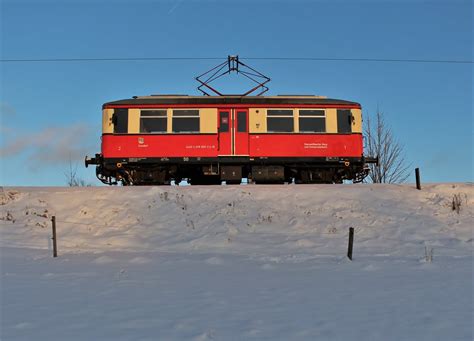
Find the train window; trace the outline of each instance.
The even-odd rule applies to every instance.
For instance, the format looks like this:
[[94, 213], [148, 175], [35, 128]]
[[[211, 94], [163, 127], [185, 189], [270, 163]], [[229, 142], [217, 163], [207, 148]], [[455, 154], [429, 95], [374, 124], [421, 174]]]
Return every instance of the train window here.
[[325, 111], [323, 110], [299, 110], [299, 116], [313, 116], [324, 117], [325, 115]]
[[299, 132], [308, 132], [323, 133], [326, 131], [325, 122], [325, 114], [324, 110], [299, 110]]
[[189, 116], [199, 116], [199, 110], [193, 109], [195, 110], [173, 110], [173, 116], [178, 116], [182, 117]]
[[351, 133], [352, 131], [351, 125], [352, 121], [352, 115], [350, 110], [342, 109], [338, 109], [337, 112], [337, 122], [338, 132], [341, 133]]
[[219, 132], [228, 132], [229, 130], [229, 112], [220, 112], [220, 119]]
[[147, 116], [156, 117], [166, 117], [167, 115], [167, 110], [142, 110], [141, 113], [141, 117]]
[[167, 132], [167, 110], [142, 110], [140, 116], [140, 133], [160, 133]]
[[126, 108], [121, 108], [119, 109], [114, 109], [114, 113], [112, 117], [113, 122], [114, 126], [114, 133], [121, 134], [128, 133], [128, 109]]
[[140, 133], [159, 133], [166, 132], [167, 130], [167, 121], [166, 117], [162, 118], [141, 118], [140, 121]]
[[289, 109], [277, 110], [272, 109], [267, 111], [267, 132], [294, 132], [293, 110]]
[[183, 118], [179, 117], [181, 118], [173, 118], [173, 132], [199, 132], [200, 131], [199, 118]]
[[195, 132], [200, 133], [200, 125], [199, 110], [173, 110], [173, 118], [172, 122], [173, 132], [181, 133], [182, 132]]
[[245, 111], [241, 112], [237, 112], [237, 131], [240, 132], [247, 132], [247, 114]]
[[271, 110], [267, 110], [267, 115], [270, 116], [293, 116], [293, 110], [289, 109], [278, 110], [276, 109], [269, 109]]

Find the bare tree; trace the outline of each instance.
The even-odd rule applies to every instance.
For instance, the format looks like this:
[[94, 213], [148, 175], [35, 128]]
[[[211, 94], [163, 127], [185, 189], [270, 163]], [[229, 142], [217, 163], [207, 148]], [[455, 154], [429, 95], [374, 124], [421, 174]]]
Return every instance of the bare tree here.
[[367, 115], [365, 129], [366, 140], [365, 147], [367, 155], [372, 156], [378, 156], [379, 161], [378, 164], [369, 164], [370, 171], [368, 179], [368, 182], [379, 183], [400, 183], [405, 181], [410, 176], [409, 171], [410, 165], [407, 164], [404, 153], [403, 147], [394, 136], [391, 128], [385, 122], [382, 111], [377, 110], [374, 123]]
[[69, 169], [65, 172], [64, 172], [66, 179], [67, 185], [70, 187], [88, 187], [92, 185], [88, 184], [87, 184], [85, 180], [81, 179], [77, 176], [77, 163], [73, 165], [73, 163], [71, 159], [69, 159]]

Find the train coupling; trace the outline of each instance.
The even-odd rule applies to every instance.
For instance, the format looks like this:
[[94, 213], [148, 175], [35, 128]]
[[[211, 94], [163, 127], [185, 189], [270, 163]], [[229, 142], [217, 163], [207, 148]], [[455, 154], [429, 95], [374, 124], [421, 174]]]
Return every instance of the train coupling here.
[[379, 163], [379, 158], [378, 156], [376, 157], [365, 157], [365, 163], [372, 163], [378, 165]]
[[96, 154], [95, 157], [90, 157], [86, 156], [85, 159], [85, 166], [87, 169], [88, 165], [99, 165], [101, 162], [102, 157], [101, 154]]

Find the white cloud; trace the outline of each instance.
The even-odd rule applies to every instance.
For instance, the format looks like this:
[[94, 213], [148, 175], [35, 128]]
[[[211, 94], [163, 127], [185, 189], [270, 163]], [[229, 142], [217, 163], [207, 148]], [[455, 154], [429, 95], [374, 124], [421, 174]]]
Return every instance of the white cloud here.
[[98, 149], [100, 147], [98, 139], [93, 128], [82, 123], [78, 123], [73, 125], [65, 126], [48, 127], [38, 132], [31, 134], [25, 134], [16, 137], [10, 141], [4, 141], [5, 145], [0, 148], [0, 156], [2, 159], [14, 157], [23, 153], [29, 153], [30, 166], [60, 163], [66, 163], [70, 161], [82, 160], [87, 153], [94, 148]]

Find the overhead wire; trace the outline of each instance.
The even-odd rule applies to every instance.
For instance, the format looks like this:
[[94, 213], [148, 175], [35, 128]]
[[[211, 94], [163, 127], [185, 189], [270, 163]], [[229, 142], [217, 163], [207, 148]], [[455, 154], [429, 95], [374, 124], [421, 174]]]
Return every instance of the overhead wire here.
[[[470, 60], [444, 59], [413, 59], [391, 58], [346, 58], [324, 57], [256, 57], [248, 56], [241, 59], [250, 60], [285, 61], [324, 61], [347, 62], [376, 62], [399, 63], [430, 63], [453, 64], [473, 64], [474, 61]], [[137, 61], [180, 61], [203, 60], [222, 60], [222, 57], [106, 57], [104, 58], [30, 58], [22, 59], [18, 58], [6, 59], [0, 59], [0, 63], [24, 63], [47, 62], [112, 62], [116, 61], [120, 62]]]

